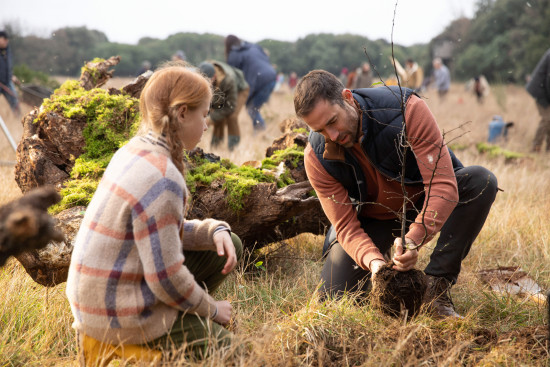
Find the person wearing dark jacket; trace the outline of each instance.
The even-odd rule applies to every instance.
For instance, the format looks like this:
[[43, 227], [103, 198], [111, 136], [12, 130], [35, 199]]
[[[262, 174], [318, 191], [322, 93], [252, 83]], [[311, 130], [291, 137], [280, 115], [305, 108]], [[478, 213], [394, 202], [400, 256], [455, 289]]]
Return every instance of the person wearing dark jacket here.
[[541, 118], [532, 144], [532, 149], [535, 153], [541, 151], [543, 143], [546, 142], [546, 151], [550, 151], [550, 49], [548, 49], [539, 61], [531, 75], [530, 80], [526, 86], [527, 90], [535, 100]]
[[[394, 269], [407, 272], [416, 265], [419, 249], [440, 234], [425, 271], [429, 283], [425, 298], [430, 310], [438, 317], [460, 317], [455, 309], [449, 294], [450, 287], [456, 283], [462, 262], [482, 227], [497, 193], [497, 179], [491, 172], [480, 166], [465, 167], [447, 147], [433, 115], [424, 101], [410, 89], [391, 86], [350, 90], [345, 88], [336, 76], [323, 70], [314, 70], [302, 78], [297, 85], [294, 100], [296, 115], [304, 120], [312, 130], [304, 155], [305, 168], [310, 181], [332, 226], [326, 236], [324, 249], [326, 260], [321, 275], [323, 283], [320, 290], [322, 297], [338, 296], [345, 292], [357, 292], [361, 298], [370, 290], [370, 280], [386, 263], [385, 255], [395, 246]], [[406, 201], [406, 218], [405, 245], [401, 241], [399, 214]], [[411, 146], [403, 162], [402, 145]], [[405, 108], [403, 117], [401, 102]]]
[[254, 131], [265, 130], [265, 121], [260, 113], [260, 109], [263, 104], [267, 102], [275, 87], [277, 74], [270, 62], [269, 57], [259, 45], [243, 41], [233, 35], [228, 35], [225, 40], [225, 51], [227, 63], [243, 71], [246, 80], [250, 88], [246, 104], [247, 111], [251, 118], [253, 123]]
[[17, 82], [17, 78], [13, 74], [13, 67], [12, 54], [9, 45], [9, 39], [8, 34], [4, 31], [0, 31], [0, 94], [3, 94], [7, 100], [13, 112], [18, 116], [20, 115], [20, 109], [18, 97], [14, 82]]
[[240, 142], [240, 131], [238, 121], [238, 116], [248, 96], [249, 91], [249, 87], [241, 70], [233, 67], [226, 63], [219, 61], [209, 60], [201, 63], [199, 66], [200, 71], [210, 79], [214, 88], [215, 94], [212, 107], [209, 114], [209, 125], [213, 125], [213, 133], [211, 141], [211, 147], [215, 148], [223, 141], [226, 127], [228, 131], [228, 148], [231, 152]]

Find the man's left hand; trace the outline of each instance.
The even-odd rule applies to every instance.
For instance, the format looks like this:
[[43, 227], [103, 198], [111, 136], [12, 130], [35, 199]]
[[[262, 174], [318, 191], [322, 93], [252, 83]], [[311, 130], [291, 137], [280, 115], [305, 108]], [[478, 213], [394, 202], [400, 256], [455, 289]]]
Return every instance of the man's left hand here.
[[395, 249], [395, 253], [393, 259], [394, 264], [393, 269], [400, 271], [407, 271], [413, 269], [417, 261], [418, 257], [418, 250], [416, 249], [417, 245], [410, 239], [406, 237], [406, 241], [407, 249], [405, 253], [403, 247], [401, 238], [396, 238], [394, 242]]

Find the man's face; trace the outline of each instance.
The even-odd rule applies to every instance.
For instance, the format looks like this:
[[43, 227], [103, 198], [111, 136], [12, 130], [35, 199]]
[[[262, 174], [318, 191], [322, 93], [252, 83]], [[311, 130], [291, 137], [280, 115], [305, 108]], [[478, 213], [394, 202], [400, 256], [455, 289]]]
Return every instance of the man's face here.
[[6, 48], [8, 46], [9, 40], [7, 38], [1, 37], [0, 38], [0, 48]]
[[322, 134], [325, 138], [334, 142], [346, 148], [352, 147], [358, 140], [358, 133], [359, 115], [355, 107], [353, 96], [349, 89], [344, 89], [342, 93], [345, 102], [343, 107], [337, 104], [332, 104], [325, 100], [319, 100], [311, 112], [307, 115], [302, 117], [305, 123], [314, 131]]

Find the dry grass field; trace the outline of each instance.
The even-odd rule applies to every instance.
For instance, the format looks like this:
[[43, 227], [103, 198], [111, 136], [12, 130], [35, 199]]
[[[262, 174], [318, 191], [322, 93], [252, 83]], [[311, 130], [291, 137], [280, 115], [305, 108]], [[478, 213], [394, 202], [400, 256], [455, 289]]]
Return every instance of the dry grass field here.
[[[434, 320], [424, 315], [408, 321], [389, 318], [369, 305], [355, 305], [351, 297], [324, 303], [318, 302], [315, 291], [319, 281], [323, 237], [306, 234], [262, 249], [264, 265], [254, 270], [240, 266], [224, 285], [217, 297], [231, 300], [236, 312], [235, 343], [237, 351], [213, 350], [211, 358], [203, 362], [187, 358], [165, 362], [171, 366], [426, 366], [546, 366], [549, 361], [546, 306], [518, 296], [494, 293], [479, 280], [478, 271], [499, 266], [520, 266], [546, 290], [550, 284], [550, 153], [531, 154], [529, 150], [539, 119], [534, 102], [521, 86], [493, 86], [491, 94], [482, 105], [458, 83], [443, 101], [431, 89], [423, 95], [459, 158], [466, 165], [480, 164], [496, 173], [501, 189], [487, 221], [463, 265], [461, 274], [452, 294], [458, 311], [466, 317], [460, 320]], [[11, 260], [0, 272], [0, 366], [75, 366], [77, 350], [71, 323], [72, 317], [64, 292], [65, 284], [48, 289], [35, 283], [15, 260]], [[287, 89], [274, 94], [262, 111], [269, 127], [264, 134], [253, 136], [251, 122], [244, 110], [240, 118], [242, 141], [237, 150], [231, 153], [224, 148], [212, 151], [238, 164], [264, 158], [266, 146], [279, 136], [278, 123], [293, 114], [292, 94]], [[524, 154], [522, 158], [514, 159], [478, 153], [476, 143], [487, 141], [489, 120], [497, 113], [515, 124], [502, 148]], [[0, 205], [20, 196], [21, 192], [14, 181], [13, 166], [15, 155], [4, 135], [0, 134], [1, 160]], [[17, 142], [23, 132], [18, 118], [12, 115], [4, 99], [0, 97], [0, 113]], [[199, 146], [208, 151], [211, 134], [208, 130]], [[430, 251], [429, 246], [421, 252], [421, 265], [426, 263]], [[113, 79], [110, 86], [121, 87], [127, 80]], [[112, 366], [132, 365], [124, 362], [111, 362]], [[32, 108], [24, 105], [24, 113]]]

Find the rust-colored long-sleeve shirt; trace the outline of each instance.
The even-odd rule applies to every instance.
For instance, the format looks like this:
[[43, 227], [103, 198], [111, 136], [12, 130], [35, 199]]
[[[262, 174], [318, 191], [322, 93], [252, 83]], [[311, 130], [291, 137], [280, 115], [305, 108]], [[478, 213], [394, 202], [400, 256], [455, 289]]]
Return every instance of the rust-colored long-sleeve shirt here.
[[[423, 180], [423, 185], [410, 185], [406, 187], [408, 198], [418, 198], [423, 190], [426, 194], [422, 210], [411, 225], [406, 236], [418, 244], [424, 244], [432, 239], [439, 231], [455, 207], [458, 200], [457, 184], [450, 156], [434, 117], [424, 101], [413, 95], [408, 99], [405, 112], [408, 140], [416, 157]], [[371, 261], [375, 259], [384, 260], [383, 256], [367, 233], [360, 226], [355, 208], [351, 205], [345, 205], [341, 203], [351, 203], [347, 191], [336, 179], [327, 172], [319, 161], [310, 145], [306, 147], [304, 161], [308, 177], [319, 198], [324, 211], [337, 232], [337, 239], [347, 253], [364, 269], [368, 269]], [[367, 182], [367, 191], [366, 202], [375, 203], [363, 205], [360, 215], [382, 220], [395, 219], [403, 204], [403, 195], [400, 182], [387, 178], [374, 167], [362, 149], [358, 141], [351, 149], [353, 153], [359, 161]], [[330, 150], [326, 150], [324, 157], [328, 159], [342, 158], [344, 157], [329, 157]]]

